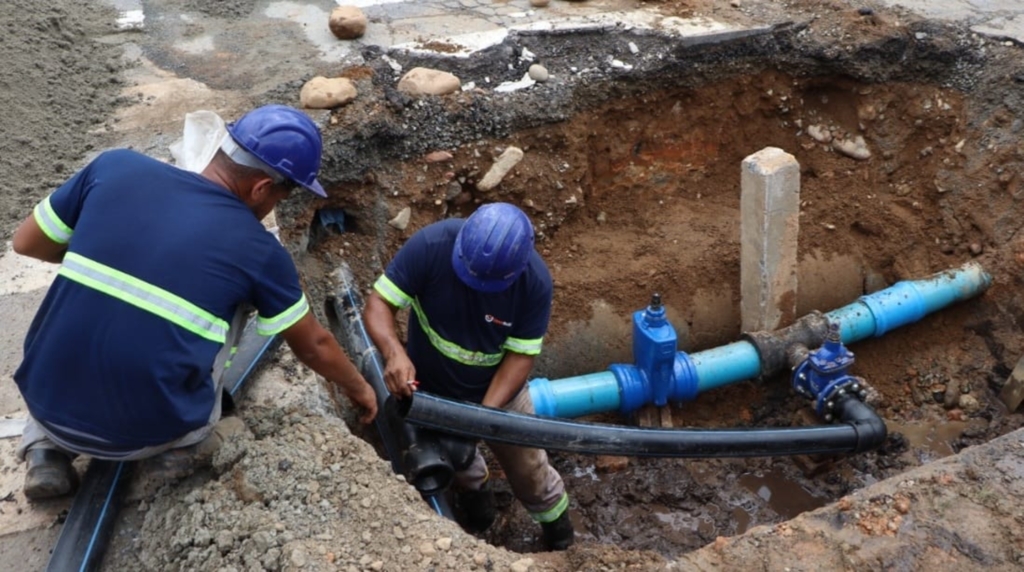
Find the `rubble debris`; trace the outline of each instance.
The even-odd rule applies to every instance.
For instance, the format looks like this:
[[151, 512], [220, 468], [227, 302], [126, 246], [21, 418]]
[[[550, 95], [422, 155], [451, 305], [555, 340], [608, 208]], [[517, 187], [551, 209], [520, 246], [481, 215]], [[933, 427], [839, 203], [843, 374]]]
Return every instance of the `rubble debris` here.
[[362, 37], [365, 33], [368, 23], [368, 19], [360, 8], [353, 6], [339, 6], [332, 11], [329, 18], [329, 26], [331, 31], [338, 39], [347, 40], [356, 39]]
[[321, 76], [316, 76], [304, 84], [300, 92], [300, 102], [304, 107], [312, 109], [330, 109], [344, 105], [356, 99], [358, 92], [353, 82], [347, 78], [328, 78]]
[[417, 67], [410, 70], [401, 78], [397, 86], [398, 90], [409, 95], [444, 95], [458, 91], [461, 85], [459, 78], [448, 72], [421, 67]]

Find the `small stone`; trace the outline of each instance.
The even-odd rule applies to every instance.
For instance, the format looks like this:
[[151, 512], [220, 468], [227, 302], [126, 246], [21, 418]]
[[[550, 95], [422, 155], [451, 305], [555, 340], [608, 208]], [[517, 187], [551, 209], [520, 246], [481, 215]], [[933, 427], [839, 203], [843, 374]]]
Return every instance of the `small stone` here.
[[536, 7], [540, 8], [542, 7], [546, 7], [550, 4], [550, 0], [530, 0], [530, 4], [532, 7]]
[[535, 81], [541, 83], [546, 82], [549, 78], [548, 70], [543, 66], [539, 64], [532, 64], [528, 70], [529, 77]]
[[820, 143], [826, 144], [832, 142], [832, 134], [826, 127], [818, 125], [810, 125], [807, 129], [807, 134], [815, 140]]
[[332, 33], [339, 39], [347, 40], [359, 38], [364, 35], [368, 22], [366, 15], [358, 7], [352, 6], [339, 6], [332, 11], [329, 18], [329, 27]]
[[428, 542], [426, 542], [421, 544], [418, 548], [420, 554], [429, 558], [435, 556], [437, 552], [433, 544]]
[[902, 497], [897, 497], [895, 500], [894, 506], [897, 511], [902, 514], [907, 514], [910, 509], [910, 502], [908, 498]]
[[502, 153], [491, 168], [477, 185], [477, 188], [482, 191], [489, 191], [496, 187], [513, 167], [521, 161], [524, 155], [522, 150], [516, 147], [510, 146]]
[[968, 414], [972, 414], [978, 412], [981, 408], [979, 401], [973, 396], [969, 394], [961, 395], [959, 402], [960, 407]]
[[435, 545], [438, 550], [445, 552], [451, 548], [452, 544], [452, 538], [448, 537], [444, 537], [436, 540]]
[[[408, 227], [411, 216], [411, 207], [405, 207], [392, 219], [388, 221], [389, 225], [401, 231], [404, 231]], [[369, 499], [364, 499], [364, 503], [369, 501]]]
[[871, 158], [871, 153], [867, 146], [863, 137], [859, 135], [852, 139], [845, 139], [847, 140], [835, 139], [831, 142], [834, 149], [847, 156], [859, 160], [865, 160]]
[[741, 6], [741, 1], [739, 0], [731, 0], [730, 5], [734, 8], [740, 8]]
[[534, 564], [534, 560], [531, 558], [524, 558], [512, 563], [510, 567], [510, 572], [528, 572], [532, 568]]
[[484, 553], [480, 552], [473, 553], [473, 562], [478, 566], [485, 566], [491, 559]]
[[969, 247], [970, 253], [975, 256], [977, 256], [983, 253], [983, 248], [981, 244], [977, 243], [971, 243]]
[[432, 163], [445, 162], [449, 161], [453, 159], [453, 155], [449, 152], [445, 151], [434, 151], [424, 156], [424, 161], [428, 163]]
[[355, 86], [349, 78], [329, 78], [318, 76], [308, 81], [302, 88], [300, 92], [300, 102], [304, 107], [312, 109], [330, 109], [346, 104], [354, 100], [358, 94]]
[[305, 553], [300, 549], [296, 549], [291, 552], [290, 561], [292, 565], [298, 568], [304, 567], [307, 562], [307, 558]]
[[444, 95], [458, 91], [461, 86], [461, 82], [457, 76], [447, 72], [421, 67], [417, 67], [410, 70], [401, 78], [397, 86], [398, 91], [410, 95]]

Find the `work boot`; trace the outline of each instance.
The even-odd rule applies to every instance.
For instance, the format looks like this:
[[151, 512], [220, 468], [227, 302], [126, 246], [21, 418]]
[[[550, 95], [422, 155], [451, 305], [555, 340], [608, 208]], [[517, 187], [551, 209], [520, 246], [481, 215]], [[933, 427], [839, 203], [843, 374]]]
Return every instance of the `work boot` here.
[[246, 430], [244, 423], [239, 417], [227, 417], [220, 420], [206, 438], [198, 443], [189, 446], [168, 450], [155, 456], [142, 460], [140, 466], [150, 480], [167, 484], [185, 478], [198, 470], [212, 466], [214, 456], [223, 443], [230, 438], [243, 434]]
[[567, 509], [554, 521], [541, 524], [542, 528], [543, 541], [548, 550], [555, 551], [560, 551], [568, 549], [574, 542], [574, 529]]
[[24, 493], [27, 498], [33, 500], [41, 500], [60, 496], [72, 493], [78, 484], [78, 475], [72, 466], [70, 456], [60, 450], [42, 448], [30, 450], [25, 454], [28, 468], [24, 484]]
[[462, 518], [458, 521], [468, 533], [481, 533], [487, 530], [492, 524], [496, 517], [495, 496], [489, 481], [485, 481], [480, 490], [460, 490], [455, 493], [456, 510], [462, 513]]

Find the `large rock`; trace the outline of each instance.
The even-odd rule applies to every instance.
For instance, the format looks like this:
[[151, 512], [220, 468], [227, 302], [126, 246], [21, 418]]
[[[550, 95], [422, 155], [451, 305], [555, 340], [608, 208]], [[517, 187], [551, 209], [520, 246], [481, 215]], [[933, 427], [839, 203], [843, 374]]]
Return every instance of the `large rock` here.
[[305, 108], [322, 109], [328, 109], [349, 103], [357, 97], [358, 93], [352, 81], [347, 78], [329, 78], [317, 76], [307, 82], [300, 91], [300, 102]]
[[442, 95], [452, 93], [460, 89], [461, 85], [459, 78], [448, 72], [421, 67], [417, 67], [408, 71], [400, 80], [397, 87], [398, 91], [411, 95]]
[[339, 6], [332, 11], [329, 20], [329, 26], [331, 31], [337, 38], [345, 40], [358, 38], [364, 35], [369, 21], [363, 11], [356, 7], [352, 6]]

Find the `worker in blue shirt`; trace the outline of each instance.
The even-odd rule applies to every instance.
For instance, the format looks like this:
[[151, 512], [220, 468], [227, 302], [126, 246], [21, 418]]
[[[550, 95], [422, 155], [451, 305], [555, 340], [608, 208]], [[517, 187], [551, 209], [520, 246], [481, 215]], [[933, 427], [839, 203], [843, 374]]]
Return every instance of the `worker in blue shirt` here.
[[[385, 360], [384, 381], [395, 398], [408, 398], [417, 387], [437, 395], [525, 413], [535, 412], [525, 385], [548, 327], [552, 300], [552, 281], [548, 269], [534, 247], [534, 231], [529, 219], [517, 206], [495, 202], [481, 207], [466, 219], [446, 219], [418, 230], [397, 252], [367, 299], [364, 320], [369, 334]], [[562, 478], [549, 463], [545, 450], [491, 443], [487, 444], [504, 471], [514, 493], [536, 522], [541, 523], [544, 542], [549, 549], [563, 550], [573, 543], [574, 535]], [[471, 465], [455, 475], [456, 509], [465, 514], [462, 525], [472, 532], [484, 531], [495, 518], [494, 498], [484, 457], [477, 450]], [[406, 345], [399, 340], [395, 323], [398, 310], [411, 307]]]
[[365, 410], [362, 420], [369, 423], [377, 411], [376, 395], [331, 335], [313, 316], [290, 255], [260, 221], [297, 186], [326, 197], [317, 177], [323, 144], [317, 126], [303, 113], [287, 106], [273, 105], [256, 108], [231, 125], [213, 159], [197, 174], [124, 149], [103, 152], [38, 205], [14, 233], [14, 252], [62, 265], [25, 338], [23, 361], [13, 376], [31, 414], [17, 454], [29, 464], [23, 492], [32, 500], [71, 493], [77, 482], [70, 460], [76, 453], [120, 462], [207, 450], [228, 419], [221, 420], [222, 375], [252, 307], [258, 312], [257, 331], [264, 335], [281, 335], [301, 361], [338, 386], [349, 399]]

